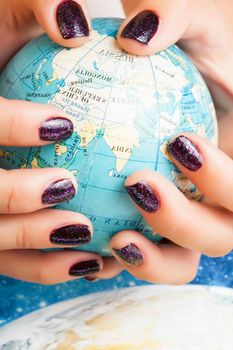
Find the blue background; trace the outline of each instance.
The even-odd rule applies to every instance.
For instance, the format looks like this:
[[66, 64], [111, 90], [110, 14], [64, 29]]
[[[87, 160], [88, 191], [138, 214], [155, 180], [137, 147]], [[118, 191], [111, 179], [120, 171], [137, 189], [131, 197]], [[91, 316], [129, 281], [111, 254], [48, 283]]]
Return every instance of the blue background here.
[[[54, 286], [43, 286], [24, 282], [0, 276], [0, 324], [1, 326], [8, 322], [20, 317], [33, 311], [54, 303], [90, 293], [106, 290], [110, 290], [118, 288], [124, 288], [130, 286], [146, 284], [146, 283], [135, 279], [126, 272], [124, 272], [113, 279], [91, 283], [84, 280], [78, 280]], [[233, 252], [224, 258], [219, 258], [211, 259], [204, 256], [202, 258], [197, 277], [192, 283], [222, 286], [233, 288], [233, 271], [232, 267], [233, 259]]]

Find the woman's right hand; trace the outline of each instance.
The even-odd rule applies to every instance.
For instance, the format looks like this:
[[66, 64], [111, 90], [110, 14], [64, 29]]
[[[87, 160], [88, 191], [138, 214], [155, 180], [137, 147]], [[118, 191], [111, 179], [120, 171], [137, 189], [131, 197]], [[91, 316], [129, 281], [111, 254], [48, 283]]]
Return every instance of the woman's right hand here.
[[121, 0], [126, 14], [126, 18], [121, 27], [118, 34], [118, 41], [121, 47], [127, 52], [138, 55], [144, 55], [153, 54], [162, 50], [178, 42], [179, 46], [185, 51], [204, 76], [213, 94], [215, 100], [215, 104], [224, 111], [230, 112], [233, 107], [233, 44], [232, 40], [233, 34], [233, 23], [232, 19], [233, 7], [233, 0], [227, 0], [158, 0], [154, 1], [148, 0]]
[[[108, 279], [109, 273], [118, 273], [121, 269], [116, 261], [112, 258], [105, 258], [105, 266], [103, 270], [103, 259], [96, 254], [92, 253], [67, 250], [63, 251], [42, 251], [38, 249], [53, 248], [66, 248], [90, 242], [93, 232], [93, 228], [89, 219], [78, 213], [63, 210], [49, 209], [55, 204], [72, 199], [76, 195], [77, 185], [74, 176], [67, 170], [58, 168], [48, 169], [40, 169], [0, 170], [0, 274], [23, 280], [44, 284], [54, 284], [89, 275]], [[33, 104], [28, 102], [7, 100], [0, 97], [0, 146], [43, 146], [56, 141], [65, 139], [72, 135], [73, 128], [72, 121], [61, 111], [51, 106]], [[0, 156], [4, 156], [4, 151], [0, 150]]]

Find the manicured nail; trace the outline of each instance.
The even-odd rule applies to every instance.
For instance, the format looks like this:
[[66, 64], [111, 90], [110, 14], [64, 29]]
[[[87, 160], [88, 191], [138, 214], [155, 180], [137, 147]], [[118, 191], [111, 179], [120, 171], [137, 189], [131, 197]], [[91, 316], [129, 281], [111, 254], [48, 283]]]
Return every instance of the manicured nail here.
[[100, 280], [98, 278], [90, 277], [84, 277], [84, 279], [85, 279], [89, 282], [96, 282]]
[[42, 195], [42, 203], [45, 204], [57, 204], [64, 201], [68, 201], [72, 199], [75, 196], [76, 192], [75, 188], [71, 180], [69, 179], [63, 179], [57, 181], [53, 183], [46, 189]]
[[202, 157], [194, 143], [185, 136], [181, 135], [174, 140], [168, 145], [168, 149], [173, 157], [179, 162], [186, 168], [192, 171], [196, 171], [201, 168], [203, 161]]
[[39, 129], [39, 135], [41, 140], [48, 141], [60, 141], [68, 139], [72, 134], [74, 129], [73, 124], [71, 121], [65, 118], [57, 117], [59, 118], [53, 118], [46, 121], [42, 123]]
[[157, 211], [160, 207], [160, 201], [159, 199], [152, 190], [151, 188], [146, 182], [142, 181], [131, 186], [126, 186], [126, 189], [128, 193], [134, 202], [144, 210], [149, 213], [152, 213]]
[[100, 272], [100, 265], [98, 261], [96, 260], [91, 260], [87, 261], [83, 261], [73, 265], [69, 270], [69, 274], [72, 276], [82, 277], [88, 275]]
[[69, 39], [79, 37], [84, 37], [89, 35], [89, 26], [83, 11], [80, 5], [76, 1], [70, 0], [65, 0], [58, 6], [56, 15], [57, 19], [58, 26], [62, 36], [65, 39]]
[[144, 44], [148, 44], [149, 42], [154, 36], [158, 30], [159, 24], [159, 18], [154, 12], [147, 10], [145, 10], [134, 17], [126, 26], [123, 30], [120, 37], [124, 38], [133, 39], [139, 42]]
[[53, 231], [50, 236], [50, 241], [55, 244], [64, 245], [80, 245], [89, 243], [91, 239], [91, 233], [89, 227], [86, 225], [77, 224], [75, 225], [63, 226]]
[[117, 249], [113, 248], [113, 250], [117, 256], [121, 258], [124, 262], [131, 266], [138, 266], [142, 265], [143, 261], [143, 256], [140, 250], [136, 245], [131, 243], [127, 246], [121, 249]]

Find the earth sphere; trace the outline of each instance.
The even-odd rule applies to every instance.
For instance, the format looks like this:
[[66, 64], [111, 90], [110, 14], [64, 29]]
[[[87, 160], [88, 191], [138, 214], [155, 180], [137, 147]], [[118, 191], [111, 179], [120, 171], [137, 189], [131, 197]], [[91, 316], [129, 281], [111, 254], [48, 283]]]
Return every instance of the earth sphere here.
[[132, 203], [124, 188], [124, 180], [133, 172], [145, 168], [157, 171], [174, 183], [188, 198], [199, 199], [201, 194], [190, 181], [171, 163], [167, 150], [167, 143], [175, 135], [184, 131], [198, 134], [216, 143], [217, 136], [216, 115], [210, 94], [201, 76], [188, 58], [177, 46], [173, 46], [152, 56], [140, 57], [127, 54], [119, 48], [115, 38], [122, 20], [110, 18], [93, 19], [93, 28], [91, 40], [82, 47], [74, 49], [63, 48], [53, 42], [44, 34], [28, 44], [14, 57], [1, 74], [0, 79], [0, 95], [9, 98], [53, 105], [62, 109], [71, 117], [74, 124], [74, 132], [71, 138], [66, 141], [43, 147], [24, 148], [0, 147], [0, 167], [7, 169], [26, 168], [62, 167], [72, 172], [76, 177], [79, 186], [77, 195], [68, 203], [59, 204], [56, 208], [80, 212], [90, 218], [94, 227], [94, 236], [91, 243], [78, 249], [97, 252], [103, 255], [110, 255], [109, 239], [115, 233], [125, 229], [133, 229], [141, 232], [153, 241], [158, 241], [161, 237], [147, 225]]

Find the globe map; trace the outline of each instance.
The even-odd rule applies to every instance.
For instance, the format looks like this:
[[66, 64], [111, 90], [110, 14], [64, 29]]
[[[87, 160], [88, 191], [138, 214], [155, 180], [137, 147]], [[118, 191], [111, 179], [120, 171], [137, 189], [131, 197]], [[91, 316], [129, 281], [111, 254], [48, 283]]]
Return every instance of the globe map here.
[[121, 19], [93, 19], [93, 28], [91, 40], [82, 47], [75, 49], [62, 48], [43, 35], [31, 42], [16, 55], [0, 75], [0, 95], [10, 99], [24, 100], [53, 105], [62, 109], [71, 117], [74, 124], [74, 133], [70, 139], [49, 146], [26, 148], [0, 147], [0, 166], [6, 169], [25, 168], [62, 167], [69, 170], [76, 176], [79, 188], [76, 197], [68, 203], [59, 204], [57, 208], [78, 211], [90, 218], [94, 226], [94, 235], [92, 243], [82, 247], [83, 250], [95, 251], [109, 256], [109, 237], [121, 230], [132, 229], [142, 232], [153, 241], [157, 241], [161, 237], [147, 225], [132, 203], [124, 188], [124, 182], [129, 174], [137, 170], [146, 168], [158, 171], [174, 183], [188, 198], [199, 199], [201, 194], [195, 187], [171, 162], [167, 150], [167, 144], [172, 137], [181, 132], [193, 132], [216, 142], [217, 138], [216, 116], [211, 96], [201, 76], [186, 55], [175, 45], [166, 50], [149, 57], [140, 57], [127, 54], [119, 48], [115, 39]]

